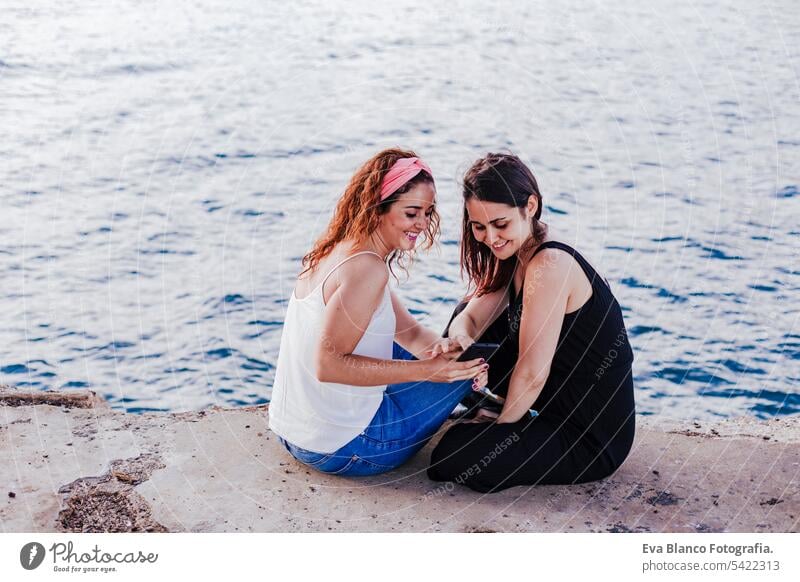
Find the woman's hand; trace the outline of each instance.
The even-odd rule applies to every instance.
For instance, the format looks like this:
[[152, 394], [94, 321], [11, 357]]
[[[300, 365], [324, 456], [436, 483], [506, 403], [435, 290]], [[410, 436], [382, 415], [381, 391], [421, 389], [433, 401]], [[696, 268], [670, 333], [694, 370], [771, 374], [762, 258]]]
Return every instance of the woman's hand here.
[[[498, 418], [499, 414], [488, 409], [484, 408], [480, 408], [473, 419], [465, 421], [463, 423], [475, 423], [490, 422], [494, 421]], [[481, 372], [473, 381], [473, 385], [472, 387], [473, 391], [480, 393], [483, 388], [487, 386], [488, 382], [488, 369]]]
[[488, 384], [488, 368], [482, 371], [473, 379], [473, 383], [472, 387], [473, 391], [480, 392], [482, 388], [486, 387]]
[[429, 352], [431, 357], [435, 357], [441, 355], [450, 360], [454, 360], [460, 356], [462, 352], [474, 342], [472, 338], [464, 334], [462, 334], [448, 338], [443, 338], [437, 341], [432, 347]]
[[488, 371], [488, 366], [482, 358], [471, 360], [465, 362], [453, 361], [449, 359], [443, 354], [439, 354], [427, 360], [423, 360], [425, 375], [426, 376], [420, 379], [435, 382], [449, 383], [478, 377], [481, 373]]

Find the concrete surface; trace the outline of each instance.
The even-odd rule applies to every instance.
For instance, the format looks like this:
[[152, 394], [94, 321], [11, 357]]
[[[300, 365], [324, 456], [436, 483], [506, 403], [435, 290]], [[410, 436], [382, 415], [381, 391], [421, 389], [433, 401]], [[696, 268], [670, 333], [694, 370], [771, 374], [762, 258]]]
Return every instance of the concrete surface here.
[[267, 427], [267, 406], [168, 414], [130, 414], [113, 411], [91, 392], [35, 393], [0, 388], [0, 532], [149, 531], [230, 532], [307, 532], [311, 531], [412, 532], [798, 532], [800, 523], [800, 417], [761, 421], [743, 418], [714, 423], [656, 421], [649, 417], [637, 417], [637, 437], [627, 462], [609, 479], [584, 485], [516, 487], [494, 494], [483, 495], [456, 484], [430, 482], [424, 472], [437, 437], [408, 464], [388, 474], [364, 478], [335, 477], [317, 473], [291, 458]]

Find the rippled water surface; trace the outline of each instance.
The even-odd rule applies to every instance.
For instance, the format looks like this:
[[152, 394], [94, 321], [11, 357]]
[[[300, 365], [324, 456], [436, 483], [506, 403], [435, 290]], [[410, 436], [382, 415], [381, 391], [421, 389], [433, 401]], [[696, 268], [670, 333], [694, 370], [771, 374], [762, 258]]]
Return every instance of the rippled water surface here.
[[748, 414], [763, 418], [800, 412], [800, 263], [798, 255], [800, 228], [800, 11], [795, 2], [625, 2], [607, 6], [572, 3], [450, 3], [438, 8], [414, 1], [382, 8], [369, 3], [348, 3], [348, 14], [326, 2], [263, 3], [235, 0], [186, 3], [109, 0], [13, 3], [0, 12], [0, 315], [0, 383], [39, 388], [93, 388], [122, 410], [180, 410], [268, 401], [285, 310], [301, 256], [324, 226], [336, 200], [356, 166], [382, 147], [401, 145], [417, 149], [436, 173], [444, 233], [439, 251], [420, 258], [398, 291], [419, 318], [439, 330], [464, 290], [457, 263], [460, 211], [459, 177], [473, 159], [489, 150], [510, 149], [531, 162], [546, 200], [545, 219], [560, 239], [576, 244], [607, 278], [623, 306], [636, 357], [637, 406], [642, 413], [689, 419]]

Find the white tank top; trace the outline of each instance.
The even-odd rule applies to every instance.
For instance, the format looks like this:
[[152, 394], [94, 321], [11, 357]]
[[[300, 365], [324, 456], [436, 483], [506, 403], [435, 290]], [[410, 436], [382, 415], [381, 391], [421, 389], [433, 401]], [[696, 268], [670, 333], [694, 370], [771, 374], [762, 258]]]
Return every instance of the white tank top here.
[[[345, 258], [333, 267], [318, 286], [305, 298], [297, 300], [294, 291], [290, 297], [282, 333], [276, 372], [269, 412], [269, 429], [292, 444], [311, 451], [322, 453], [333, 453], [357, 436], [369, 425], [381, 404], [386, 386], [356, 386], [317, 381], [315, 365], [317, 349], [324, 349], [319, 343], [325, 306], [323, 294], [323, 284], [341, 264], [359, 255], [369, 253], [379, 256], [371, 251], [362, 251]], [[396, 323], [388, 283], [382, 299], [353, 354], [383, 359], [392, 359]]]

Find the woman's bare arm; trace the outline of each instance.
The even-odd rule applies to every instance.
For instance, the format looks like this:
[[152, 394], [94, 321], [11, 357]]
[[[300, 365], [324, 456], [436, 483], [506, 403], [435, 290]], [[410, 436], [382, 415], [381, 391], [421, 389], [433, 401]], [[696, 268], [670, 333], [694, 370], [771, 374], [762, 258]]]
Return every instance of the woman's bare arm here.
[[460, 340], [461, 345], [465, 348], [483, 334], [486, 330], [502, 312], [508, 304], [508, 292], [505, 288], [477, 297], [473, 297], [462, 312], [457, 315], [451, 323], [448, 335], [452, 338], [466, 338], [465, 342]]
[[467, 362], [450, 362], [442, 357], [420, 361], [386, 360], [353, 354], [383, 296], [385, 286], [389, 276], [383, 263], [367, 254], [350, 260], [339, 268], [329, 280], [330, 284], [339, 283], [327, 302], [316, 359], [317, 380], [360, 386], [373, 386], [429, 379], [433, 381], [448, 382], [475, 377], [482, 369], [478, 359]]
[[396, 320], [396, 326], [395, 341], [405, 349], [416, 356], [419, 360], [430, 357], [429, 351], [435, 343], [442, 339], [440, 335], [420, 324], [409, 312], [393, 291], [391, 297]]
[[543, 388], [549, 375], [571, 290], [570, 276], [574, 261], [569, 255], [554, 249], [545, 249], [533, 258], [526, 269], [519, 343], [519, 357], [511, 377], [505, 404], [497, 422], [502, 423], [517, 422], [533, 407]]

